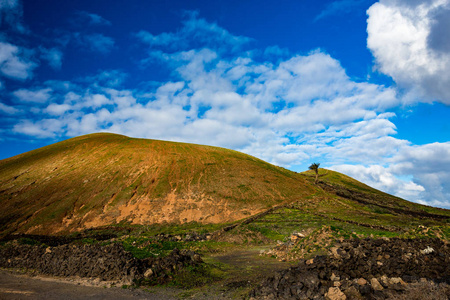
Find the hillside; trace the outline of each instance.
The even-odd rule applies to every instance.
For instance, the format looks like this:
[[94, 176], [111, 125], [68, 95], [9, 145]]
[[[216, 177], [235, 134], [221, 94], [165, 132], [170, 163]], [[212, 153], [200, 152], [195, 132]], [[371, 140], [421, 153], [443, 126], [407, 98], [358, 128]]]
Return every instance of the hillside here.
[[388, 230], [411, 225], [438, 225], [450, 218], [450, 211], [418, 205], [378, 191], [342, 174], [335, 172], [322, 170], [319, 185], [315, 185], [311, 172], [297, 173], [272, 165], [254, 157], [228, 149], [199, 145], [143, 139], [136, 139], [114, 134], [99, 133], [74, 138], [0, 161], [0, 233], [62, 234], [115, 224], [142, 225], [173, 223], [225, 224], [234, 222], [282, 205], [297, 209], [319, 218], [344, 222], [357, 223], [363, 226]]
[[45, 234], [78, 230], [116, 223], [147, 224], [167, 222], [179, 222], [222, 223], [234, 221], [259, 212], [277, 204], [291, 202], [305, 197], [313, 192], [314, 188], [305, 178], [293, 172], [269, 164], [253, 157], [228, 149], [190, 144], [131, 138], [114, 134], [99, 133], [71, 139], [0, 161], [0, 205], [4, 208], [0, 213], [0, 230]]

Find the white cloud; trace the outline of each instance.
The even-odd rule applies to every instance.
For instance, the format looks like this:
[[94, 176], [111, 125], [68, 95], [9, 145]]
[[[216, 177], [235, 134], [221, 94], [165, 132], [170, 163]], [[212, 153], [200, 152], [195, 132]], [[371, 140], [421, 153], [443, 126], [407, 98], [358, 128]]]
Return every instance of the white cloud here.
[[51, 138], [56, 136], [60, 133], [61, 125], [62, 121], [55, 119], [44, 119], [36, 123], [32, 122], [29, 120], [23, 120], [14, 125], [13, 130], [14, 132], [24, 134], [38, 138]]
[[66, 112], [71, 109], [71, 106], [67, 104], [57, 104], [53, 103], [49, 105], [48, 105], [46, 109], [44, 110], [48, 113], [52, 115], [62, 115]]
[[101, 94], [92, 94], [94, 95], [89, 95], [89, 96], [85, 98], [86, 103], [85, 104], [86, 107], [93, 107], [95, 108], [100, 107], [106, 105], [110, 103], [110, 101], [105, 95]]
[[21, 89], [14, 92], [13, 93], [14, 96], [22, 102], [40, 103], [44, 103], [48, 101], [51, 96], [52, 89], [48, 88], [44, 88], [46, 89], [39, 89], [33, 90]]
[[450, 208], [450, 151], [450, 142], [445, 143], [435, 143], [418, 146], [412, 146], [403, 148], [399, 153], [399, 155], [393, 158], [392, 170], [399, 174], [411, 174], [414, 178], [415, 182], [425, 187], [427, 194], [423, 200], [434, 205], [444, 205]]
[[360, 165], [334, 165], [332, 169], [345, 174], [378, 189], [405, 199], [407, 199], [418, 202], [427, 203], [422, 199], [425, 189], [422, 185], [418, 184], [407, 178], [403, 180], [393, 174], [391, 170], [382, 166], [376, 165], [371, 165], [367, 167]]
[[20, 110], [12, 106], [7, 105], [0, 102], [0, 112], [2, 112], [6, 114], [12, 115], [16, 114], [21, 111]]
[[409, 89], [418, 98], [422, 98], [426, 100], [437, 100], [450, 105], [450, 77], [448, 73], [450, 66], [450, 48], [448, 43], [450, 31], [448, 24], [450, 13], [450, 0], [417, 1], [395, 0], [382, 0], [370, 7], [367, 12], [369, 17], [367, 29], [368, 35], [367, 43], [375, 58], [378, 69], [393, 78], [399, 86]]
[[12, 44], [0, 41], [0, 74], [15, 79], [23, 80], [31, 77], [33, 69], [38, 65], [31, 60], [27, 55], [27, 49], [22, 49]]
[[[363, 153], [363, 149], [369, 149], [368, 142], [372, 138], [378, 139], [369, 155], [388, 156], [390, 152], [381, 145], [388, 141], [393, 146], [397, 140], [387, 137], [395, 133], [395, 127], [388, 119], [393, 114], [381, 114], [384, 110], [399, 103], [394, 92], [390, 89], [370, 84], [353, 82], [338, 63], [328, 55], [317, 51], [305, 56], [296, 56], [276, 65], [255, 62], [248, 58], [227, 60], [208, 48], [171, 54], [168, 58], [174, 62], [175, 70], [183, 81], [162, 83], [152, 93], [134, 92], [109, 87], [104, 89], [97, 82], [84, 91], [66, 93], [60, 101], [66, 105], [56, 104], [47, 107], [46, 112], [56, 116], [62, 114], [65, 122], [61, 130], [70, 129], [70, 134], [81, 134], [91, 131], [107, 130], [135, 136], [188, 141], [234, 148], [257, 154], [262, 158], [278, 164], [289, 165], [312, 153], [305, 145], [313, 145], [311, 149], [325, 153], [331, 143], [338, 149], [349, 152], [352, 142], [368, 146], [360, 148], [359, 154]], [[90, 117], [81, 117], [88, 108]], [[273, 145], [267, 146], [268, 139], [275, 141]], [[273, 108], [280, 101], [285, 104]], [[348, 143], [339, 142], [344, 137]]]
[[359, 180], [369, 185], [402, 198], [428, 205], [450, 208], [450, 142], [446, 143], [435, 143], [418, 146], [407, 144], [397, 146], [398, 151], [392, 154], [388, 159], [384, 160], [389, 166], [386, 167], [374, 164], [369, 164], [368, 166], [358, 165], [334, 165], [332, 169], [342, 172]]

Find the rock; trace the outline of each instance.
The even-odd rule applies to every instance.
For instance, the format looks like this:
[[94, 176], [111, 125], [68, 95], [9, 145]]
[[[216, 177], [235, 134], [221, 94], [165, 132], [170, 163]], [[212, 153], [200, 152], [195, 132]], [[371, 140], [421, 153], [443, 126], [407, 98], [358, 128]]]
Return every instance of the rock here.
[[429, 246], [428, 247], [422, 250], [420, 250], [420, 253], [423, 254], [429, 254], [434, 252], [434, 249]]
[[144, 277], [147, 278], [151, 277], [151, 275], [152, 277], [154, 273], [152, 269], [150, 268], [149, 270], [148, 268], [144, 274]]
[[357, 280], [357, 284], [362, 285], [360, 286], [365, 285], [367, 284], [367, 282], [364, 278], [360, 278]]
[[[259, 286], [252, 295], [258, 299], [264, 299], [271, 294], [280, 299], [288, 299], [292, 298], [301, 299], [309, 296], [315, 299], [322, 299], [330, 287], [337, 288], [346, 295], [348, 299], [384, 299], [388, 295], [399, 295], [409, 289], [406, 282], [416, 283], [421, 278], [428, 282], [444, 282], [448, 280], [448, 267], [450, 263], [450, 247], [440, 239], [406, 239], [393, 238], [376, 240], [368, 239], [358, 239], [342, 240], [334, 247], [330, 248], [328, 256], [318, 256], [308, 260], [299, 259], [299, 266], [292, 268], [288, 271], [280, 271], [278, 279], [276, 289], [266, 287], [274, 283], [273, 276]], [[425, 250], [429, 247], [433, 249], [432, 255], [422, 255], [421, 249]], [[282, 251], [278, 250], [275, 254], [279, 257], [288, 256]], [[301, 283], [305, 284], [303, 288], [292, 291], [290, 287], [297, 287]], [[315, 279], [310, 281], [308, 278]]]
[[407, 285], [401, 278], [397, 277], [394, 277], [389, 279], [389, 283], [393, 285], [396, 284]]
[[337, 287], [330, 287], [325, 295], [325, 298], [329, 300], [343, 300], [347, 299], [346, 295]]
[[372, 291], [370, 286], [369, 285], [365, 285], [363, 286], [359, 286], [359, 291], [361, 294], [361, 295], [365, 296], [369, 295]]
[[376, 278], [372, 278], [370, 281], [372, 288], [377, 291], [380, 291], [384, 289], [383, 287]]
[[335, 275], [333, 272], [331, 276], [330, 275], [330, 280], [333, 281], [339, 281], [340, 279], [340, 277]]
[[295, 232], [297, 231], [293, 232], [291, 236], [296, 236], [298, 238], [303, 238], [306, 236], [302, 233], [298, 232]]
[[379, 278], [379, 282], [384, 286], [382, 287], [388, 287], [390, 284], [390, 279], [385, 275], [384, 275]]
[[137, 259], [130, 253], [124, 250], [123, 246], [119, 244], [99, 245], [101, 244], [83, 245], [79, 245], [75, 244], [71, 245], [67, 244], [50, 248], [40, 246], [21, 245], [5, 247], [0, 247], [0, 267], [30, 269], [45, 275], [60, 276], [75, 276], [97, 278], [100, 280], [115, 281], [132, 281], [139, 278], [146, 277], [155, 277], [157, 273], [159, 281], [160, 276], [169, 278], [164, 270], [171, 270], [174, 266], [178, 271], [188, 265], [194, 265], [202, 262], [200, 256], [192, 251], [174, 251], [166, 257], [162, 258], [157, 258]]
[[333, 247], [331, 248], [330, 249], [331, 254], [335, 257], [333, 258], [339, 258], [340, 256], [338, 252], [338, 249], [340, 249], [336, 247]]
[[364, 300], [364, 298], [358, 290], [353, 286], [350, 287], [344, 291], [344, 293], [347, 297], [348, 299], [355, 300]]

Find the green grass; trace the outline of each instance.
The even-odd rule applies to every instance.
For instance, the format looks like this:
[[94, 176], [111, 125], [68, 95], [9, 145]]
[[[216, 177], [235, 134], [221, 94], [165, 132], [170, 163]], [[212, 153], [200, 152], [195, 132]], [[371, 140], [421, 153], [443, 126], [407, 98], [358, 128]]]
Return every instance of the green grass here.
[[142, 259], [150, 257], [163, 257], [168, 255], [174, 248], [182, 249], [186, 248], [183, 242], [161, 241], [152, 241], [145, 238], [134, 237], [130, 237], [121, 242], [123, 243], [125, 250], [133, 254], [137, 258]]
[[191, 289], [204, 286], [213, 283], [222, 279], [227, 275], [226, 271], [218, 264], [214, 264], [206, 263], [204, 264], [195, 265], [191, 266], [187, 266], [174, 275], [174, 280], [168, 285], [179, 287], [185, 289]]
[[17, 242], [21, 245], [30, 245], [34, 246], [41, 245], [46, 245], [42, 243], [33, 239], [29, 238], [25, 238], [21, 237], [23, 238], [19, 238]]

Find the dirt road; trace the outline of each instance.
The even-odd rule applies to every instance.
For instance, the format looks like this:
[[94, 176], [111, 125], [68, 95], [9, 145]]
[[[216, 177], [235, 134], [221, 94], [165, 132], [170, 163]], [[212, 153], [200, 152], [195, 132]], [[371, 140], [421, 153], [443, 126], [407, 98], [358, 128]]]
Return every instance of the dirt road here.
[[109, 288], [79, 285], [49, 278], [36, 278], [12, 273], [4, 270], [0, 270], [0, 300], [6, 300], [39, 299], [52, 300], [63, 299], [67, 300], [86, 299], [163, 299], [167, 300], [176, 298], [154, 291], [148, 292], [141, 290], [122, 289], [117, 287]]
[[80, 279], [74, 282], [68, 280], [42, 276], [32, 277], [5, 270], [0, 270], [0, 300], [23, 299], [37, 299], [50, 300], [63, 299], [67, 300], [84, 299], [157, 299], [166, 300], [186, 297], [203, 300], [241, 298], [245, 295], [265, 277], [273, 272], [288, 268], [291, 264], [273, 259], [259, 254], [262, 248], [240, 249], [232, 250], [225, 253], [217, 254], [204, 259], [212, 264], [219, 263], [221, 267], [227, 270], [228, 275], [218, 282], [196, 289], [186, 290], [169, 287], [151, 287], [147, 290], [139, 289], [123, 289], [119, 287], [105, 288], [101, 286], [86, 286], [87, 279]]

